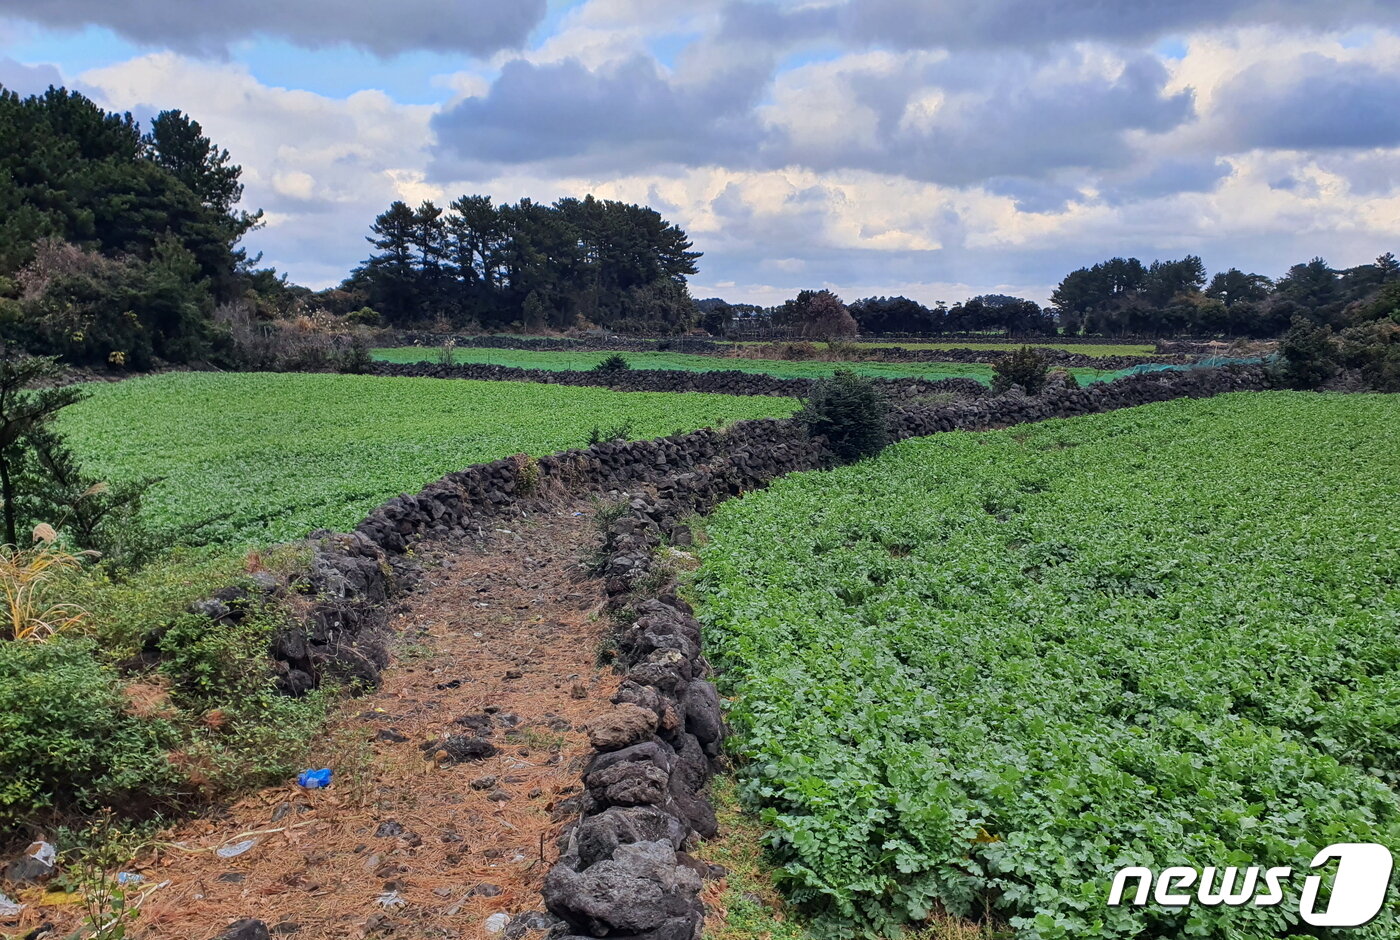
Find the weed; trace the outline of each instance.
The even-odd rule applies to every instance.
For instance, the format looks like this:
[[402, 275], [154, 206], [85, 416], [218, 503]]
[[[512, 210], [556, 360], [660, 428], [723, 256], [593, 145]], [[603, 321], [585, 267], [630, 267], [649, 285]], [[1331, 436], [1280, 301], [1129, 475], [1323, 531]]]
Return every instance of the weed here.
[[516, 468], [516, 482], [517, 492], [522, 496], [532, 496], [539, 492], [541, 480], [541, 469], [537, 459], [522, 453], [510, 458], [514, 461]]
[[626, 422], [613, 428], [605, 430], [596, 425], [590, 430], [587, 443], [589, 446], [616, 441], [625, 441], [631, 439], [634, 433], [634, 427], [632, 422]]
[[103, 809], [85, 828], [76, 834], [75, 845], [69, 850], [66, 868], [68, 882], [81, 897], [85, 915], [83, 923], [89, 940], [124, 940], [128, 935], [128, 929], [139, 916], [139, 902], [132, 900], [130, 889], [112, 872], [125, 866], [137, 853], [141, 839], [138, 830], [125, 829], [116, 822], [111, 809]]
[[4, 639], [41, 641], [66, 629], [79, 626], [87, 619], [88, 613], [76, 604], [54, 600], [55, 590], [62, 587], [62, 576], [80, 568], [84, 559], [95, 554], [90, 552], [70, 553], [53, 546], [54, 530], [46, 525], [41, 525], [34, 531], [41, 544], [31, 549], [18, 549], [13, 546], [0, 546], [0, 592], [4, 601]]

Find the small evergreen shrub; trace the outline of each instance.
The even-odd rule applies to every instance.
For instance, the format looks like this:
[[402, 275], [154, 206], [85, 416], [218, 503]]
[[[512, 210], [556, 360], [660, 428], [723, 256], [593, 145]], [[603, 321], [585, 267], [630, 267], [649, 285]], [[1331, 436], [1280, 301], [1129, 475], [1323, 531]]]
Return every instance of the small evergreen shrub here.
[[995, 364], [992, 385], [993, 392], [1000, 394], [1008, 390], [1013, 386], [1019, 386], [1029, 395], [1036, 395], [1045, 387], [1048, 373], [1048, 362], [1027, 345], [1022, 347], [999, 361]]
[[606, 357], [593, 367], [592, 371], [600, 374], [611, 375], [631, 370], [631, 365], [621, 353], [613, 353]]
[[804, 422], [810, 435], [825, 437], [831, 450], [839, 461], [848, 463], [876, 454], [890, 441], [887, 424], [888, 404], [872, 382], [847, 370], [838, 370], [831, 378], [818, 381], [797, 417]]

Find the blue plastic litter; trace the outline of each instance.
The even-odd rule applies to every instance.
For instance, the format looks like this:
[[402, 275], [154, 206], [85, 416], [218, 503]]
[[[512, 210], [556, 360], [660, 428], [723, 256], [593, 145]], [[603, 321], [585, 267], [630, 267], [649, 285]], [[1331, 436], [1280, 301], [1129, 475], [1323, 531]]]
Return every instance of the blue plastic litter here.
[[126, 872], [119, 872], [117, 876], [117, 884], [122, 885], [140, 884], [144, 879], [144, 876], [138, 873]]
[[297, 778], [297, 782], [302, 788], [314, 789], [330, 787], [333, 771], [328, 768], [302, 771]]

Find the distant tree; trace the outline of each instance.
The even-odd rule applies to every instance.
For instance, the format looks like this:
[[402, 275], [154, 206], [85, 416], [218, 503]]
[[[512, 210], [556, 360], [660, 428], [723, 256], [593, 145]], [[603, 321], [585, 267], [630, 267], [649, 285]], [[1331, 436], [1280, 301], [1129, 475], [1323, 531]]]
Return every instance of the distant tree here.
[[1400, 261], [1392, 252], [1386, 252], [1378, 257], [1374, 263], [1380, 274], [1380, 280], [1384, 283], [1400, 278]]
[[1201, 258], [1192, 254], [1178, 261], [1153, 261], [1142, 283], [1143, 294], [1148, 303], [1160, 307], [1165, 307], [1176, 299], [1200, 293], [1206, 282], [1206, 271]]
[[1003, 332], [1009, 335], [1040, 335], [1054, 333], [1055, 321], [1053, 311], [1044, 311], [1033, 301], [1001, 294], [988, 294], [973, 297], [948, 311], [944, 322], [950, 330], [962, 332]]
[[856, 322], [838, 296], [828, 290], [813, 291], [804, 289], [796, 298], [784, 303], [774, 315], [774, 324], [794, 330], [802, 338], [829, 342], [854, 336], [858, 330]]
[[366, 272], [371, 285], [371, 303], [390, 323], [401, 325], [409, 321], [416, 313], [417, 285], [417, 271], [415, 265], [416, 216], [414, 210], [402, 201], [396, 201], [375, 219], [371, 227], [372, 235], [367, 239], [377, 251], [366, 264]]
[[[151, 128], [145, 139], [155, 163], [170, 172], [193, 192], [203, 204], [224, 214], [232, 214], [242, 195], [241, 168], [232, 163], [229, 152], [216, 146], [203, 132], [201, 125], [178, 110], [167, 110], [160, 113], [152, 120]], [[250, 224], [262, 215], [259, 211], [255, 216], [244, 218], [244, 224]]]
[[415, 253], [417, 314], [419, 318], [428, 319], [448, 309], [448, 295], [446, 277], [446, 263], [449, 251], [446, 226], [442, 210], [426, 199], [412, 214], [411, 236]]
[[724, 335], [729, 329], [733, 323], [735, 310], [734, 306], [719, 298], [708, 298], [695, 301], [695, 307], [699, 314], [699, 326], [711, 335]]
[[849, 310], [862, 333], [931, 333], [940, 331], [942, 325], [934, 311], [918, 302], [902, 296], [894, 297], [872, 297], [859, 300], [849, 306]]
[[1263, 275], [1244, 272], [1233, 267], [1226, 271], [1216, 273], [1211, 280], [1205, 292], [1207, 297], [1222, 301], [1227, 308], [1242, 302], [1259, 302], [1267, 297], [1272, 286], [1270, 279]]
[[[240, 210], [241, 169], [205, 135], [196, 121], [179, 111], [160, 112], [145, 135], [130, 114], [110, 113], [79, 93], [51, 87], [45, 94], [24, 98], [0, 88], [0, 279], [29, 280], [18, 308], [12, 305], [0, 328], [4, 336], [72, 361], [135, 365], [154, 355], [180, 362], [208, 358], [216, 352], [211, 313], [218, 302], [242, 301], [251, 290], [259, 303], [285, 300], [291, 288], [284, 283], [274, 285], [237, 244], [260, 221], [261, 213]], [[64, 252], [69, 259], [83, 259], [77, 269], [59, 270], [51, 263]]]

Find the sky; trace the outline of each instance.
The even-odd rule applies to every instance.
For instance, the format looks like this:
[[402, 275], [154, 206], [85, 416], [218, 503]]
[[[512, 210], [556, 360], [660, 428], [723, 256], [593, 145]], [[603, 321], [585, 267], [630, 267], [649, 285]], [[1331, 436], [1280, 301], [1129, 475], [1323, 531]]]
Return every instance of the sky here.
[[264, 209], [266, 224], [244, 243], [294, 281], [315, 288], [335, 285], [366, 255], [369, 223], [394, 200], [447, 202], [463, 194], [543, 201], [586, 193], [650, 205], [684, 228], [702, 253], [692, 295], [772, 305], [804, 289], [829, 288], [846, 298], [901, 294], [928, 303], [997, 291], [1044, 301], [1068, 271], [1117, 255], [1154, 259], [1200, 254], [1210, 272], [1235, 267], [1272, 276], [1320, 254], [1335, 266], [1359, 265], [1400, 246], [1400, 0], [598, 0], [127, 0], [0, 0], [0, 84], [26, 95], [60, 83], [144, 120], [169, 107], [188, 112], [243, 167], [244, 207]]

